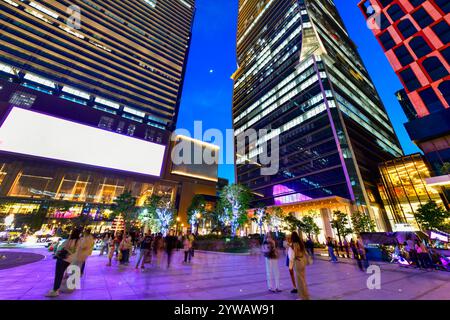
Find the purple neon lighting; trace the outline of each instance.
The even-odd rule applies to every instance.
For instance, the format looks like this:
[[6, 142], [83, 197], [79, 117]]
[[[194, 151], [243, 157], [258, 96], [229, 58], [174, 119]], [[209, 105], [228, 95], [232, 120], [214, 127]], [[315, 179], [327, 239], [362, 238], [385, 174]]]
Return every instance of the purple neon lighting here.
[[7, 152], [88, 165], [154, 176], [160, 176], [165, 152], [165, 146], [96, 128], [24, 109], [13, 107], [4, 121], [0, 128], [0, 150]]
[[293, 190], [283, 185], [274, 185], [273, 188], [273, 193], [275, 205], [280, 205], [300, 202], [305, 201], [313, 199], [312, 198], [307, 196], [300, 193], [291, 193], [296, 191], [294, 190]]

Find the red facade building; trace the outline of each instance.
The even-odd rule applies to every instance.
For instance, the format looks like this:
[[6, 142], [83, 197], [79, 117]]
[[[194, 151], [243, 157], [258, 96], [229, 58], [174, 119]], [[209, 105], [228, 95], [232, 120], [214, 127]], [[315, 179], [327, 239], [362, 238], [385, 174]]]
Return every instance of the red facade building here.
[[423, 150], [437, 173], [444, 162], [450, 161], [450, 25], [450, 0], [364, 0], [359, 5], [368, 21], [368, 25], [373, 31], [384, 51], [394, 70], [403, 84], [408, 98], [414, 108], [416, 119], [411, 119], [405, 126], [412, 140]]

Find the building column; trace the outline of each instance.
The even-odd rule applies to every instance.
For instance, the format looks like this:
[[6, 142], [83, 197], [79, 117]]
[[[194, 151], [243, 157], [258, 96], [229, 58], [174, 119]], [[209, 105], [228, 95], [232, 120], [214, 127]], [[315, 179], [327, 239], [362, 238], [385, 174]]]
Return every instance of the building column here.
[[0, 196], [8, 196], [8, 195], [14, 186], [14, 184], [18, 176], [22, 171], [23, 163], [14, 161], [14, 162], [7, 163], [6, 168], [7, 173], [1, 184], [0, 191]]
[[330, 209], [326, 208], [321, 208], [320, 210], [323, 222], [324, 228], [325, 237], [332, 237], [333, 239], [333, 231], [331, 226]]

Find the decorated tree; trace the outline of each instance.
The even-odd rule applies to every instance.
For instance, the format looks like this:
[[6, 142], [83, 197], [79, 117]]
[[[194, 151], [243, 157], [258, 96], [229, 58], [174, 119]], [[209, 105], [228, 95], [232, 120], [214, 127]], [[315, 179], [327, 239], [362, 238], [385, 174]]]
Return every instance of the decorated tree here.
[[425, 204], [420, 206], [417, 210], [415, 216], [416, 220], [420, 226], [424, 230], [431, 230], [435, 229], [440, 230], [448, 228], [448, 219], [450, 219], [450, 213], [441, 206], [439, 206], [435, 201], [431, 200]]
[[188, 217], [188, 221], [191, 226], [191, 231], [194, 232], [194, 229], [196, 234], [198, 234], [198, 230], [200, 222], [201, 217], [205, 215], [206, 211], [205, 206], [206, 208], [206, 202], [203, 196], [201, 195], [195, 195], [192, 200], [190, 206], [189, 206], [187, 211]]
[[236, 233], [239, 226], [245, 223], [248, 219], [247, 214], [247, 210], [249, 207], [252, 196], [250, 190], [244, 186], [237, 184], [232, 184], [224, 187], [221, 192], [220, 196], [224, 214], [228, 214], [231, 212], [230, 220], [231, 230], [232, 235], [236, 237]]
[[262, 236], [263, 232], [263, 227], [268, 217], [268, 215], [267, 208], [263, 205], [260, 204], [255, 210], [254, 213], [253, 217], [250, 219], [253, 221], [258, 225], [260, 233], [260, 236]]
[[341, 236], [346, 237], [347, 235], [352, 233], [353, 231], [350, 226], [349, 223], [348, 215], [338, 210], [337, 210], [333, 212], [334, 218], [331, 222], [331, 226], [337, 231], [338, 237], [340, 242], [342, 242]]
[[359, 234], [365, 232], [374, 232], [375, 230], [375, 224], [373, 220], [371, 219], [369, 215], [358, 211], [359, 212], [354, 212], [351, 216], [351, 221], [355, 232]]
[[275, 231], [277, 237], [281, 225], [283, 221], [284, 217], [284, 215], [283, 210], [279, 207], [272, 207], [272, 208], [268, 217], [267, 221], [270, 228], [272, 232]]
[[119, 196], [114, 200], [115, 204], [112, 208], [113, 215], [111, 216], [114, 218], [119, 215], [123, 215], [122, 216], [125, 222], [126, 230], [128, 230], [131, 226], [131, 221], [135, 219], [137, 215], [136, 198], [137, 197], [133, 197], [131, 191], [126, 191]]
[[157, 230], [161, 232], [164, 236], [167, 234], [173, 222], [176, 213], [171, 201], [161, 196], [156, 195], [152, 195], [147, 201], [146, 206], [148, 213], [151, 218], [155, 222], [155, 226]]

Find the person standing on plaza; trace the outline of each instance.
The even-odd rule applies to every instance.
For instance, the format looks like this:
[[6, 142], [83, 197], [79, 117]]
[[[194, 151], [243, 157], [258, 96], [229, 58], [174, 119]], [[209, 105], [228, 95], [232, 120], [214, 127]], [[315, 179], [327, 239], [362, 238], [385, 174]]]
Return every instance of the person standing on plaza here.
[[127, 234], [125, 234], [119, 246], [119, 248], [121, 255], [120, 264], [123, 265], [128, 265], [129, 263], [130, 252], [131, 252], [133, 245], [131, 236]]
[[155, 236], [153, 244], [153, 251], [156, 258], [156, 265], [157, 267], [161, 267], [161, 263], [164, 250], [164, 241], [161, 233], [159, 233]]
[[[263, 243], [263, 253], [265, 257], [266, 269], [267, 283], [269, 291], [274, 292], [281, 292], [280, 287], [280, 279], [278, 261], [278, 253], [275, 241], [274, 240], [269, 232], [266, 236], [266, 238]], [[272, 276], [274, 281], [275, 286], [272, 286]]]
[[332, 263], [333, 262], [338, 262], [338, 260], [335, 254], [334, 253], [334, 246], [333, 241], [331, 237], [328, 237], [327, 239], [327, 243], [328, 253], [330, 257]]
[[314, 243], [311, 238], [312, 237], [308, 237], [307, 241], [306, 241], [305, 245], [307, 252], [308, 253], [310, 257], [314, 259]]
[[349, 244], [346, 238], [344, 238], [344, 240], [343, 244], [347, 259], [348, 258], [350, 258], [349, 248]]
[[62, 246], [62, 248], [58, 248], [55, 255], [56, 256], [56, 260], [55, 275], [54, 280], [53, 289], [49, 291], [46, 295], [46, 297], [55, 297], [59, 296], [59, 290], [61, 286], [64, 275], [66, 270], [73, 261], [78, 250], [79, 246], [80, 230], [78, 229], [73, 229], [69, 238]]
[[111, 236], [109, 243], [108, 258], [109, 262], [108, 262], [107, 266], [111, 266], [112, 264], [112, 260], [116, 251], [117, 244], [119, 241], [119, 239], [117, 235], [115, 237]]
[[191, 261], [191, 257], [192, 243], [188, 234], [187, 236], [185, 236], [183, 241], [184, 255], [184, 263], [190, 263]]
[[296, 278], [298, 293], [300, 299], [305, 300], [309, 300], [310, 298], [306, 280], [306, 267], [309, 263], [308, 260], [313, 258], [308, 258], [308, 254], [306, 250], [305, 245], [299, 236], [297, 232], [293, 232], [291, 236], [292, 242], [292, 246], [294, 254], [294, 266]]
[[189, 234], [189, 238], [191, 245], [191, 249], [190, 251], [191, 261], [194, 256], [194, 249], [195, 237], [193, 233], [192, 232]]
[[152, 244], [153, 240], [151, 235], [151, 231], [149, 230], [142, 238], [139, 245], [140, 247], [139, 257], [138, 257], [135, 268], [137, 269], [138, 268], [140, 263], [141, 263], [141, 269], [145, 269], [145, 266], [146, 260], [151, 260], [151, 256], [152, 256], [151, 252]]
[[406, 249], [408, 253], [409, 259], [411, 262], [415, 264], [415, 268], [420, 268], [420, 262], [418, 261], [418, 257], [417, 252], [415, 248], [415, 243], [411, 238], [411, 236], [409, 236], [406, 242]]
[[295, 279], [294, 267], [295, 257], [294, 251], [292, 245], [292, 235], [291, 235], [287, 237], [286, 238], [284, 246], [286, 250], [287, 254], [286, 253], [287, 261], [287, 266], [289, 270], [290, 275], [293, 286], [293, 288], [290, 293], [296, 293], [298, 292]]
[[361, 261], [363, 264], [364, 269], [367, 269], [369, 266], [368, 258], [367, 255], [363, 240], [362, 239], [360, 235], [358, 235], [356, 243], [357, 248]]
[[165, 241], [165, 245], [167, 257], [167, 268], [170, 268], [173, 251], [176, 247], [177, 243], [177, 237], [174, 236], [174, 230], [171, 229], [169, 232], [169, 235], [167, 235]]
[[357, 244], [354, 240], [355, 239], [351, 239], [350, 243], [350, 247], [352, 251], [353, 255], [353, 257], [357, 262], [357, 264], [360, 270], [363, 271], [364, 271], [363, 265], [361, 259], [358, 249]]
[[103, 243], [101, 248], [99, 256], [100, 255], [102, 257], [106, 250], [107, 255], [109, 252], [109, 246], [111, 239], [111, 238], [109, 233], [106, 233], [103, 239]]

